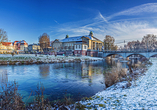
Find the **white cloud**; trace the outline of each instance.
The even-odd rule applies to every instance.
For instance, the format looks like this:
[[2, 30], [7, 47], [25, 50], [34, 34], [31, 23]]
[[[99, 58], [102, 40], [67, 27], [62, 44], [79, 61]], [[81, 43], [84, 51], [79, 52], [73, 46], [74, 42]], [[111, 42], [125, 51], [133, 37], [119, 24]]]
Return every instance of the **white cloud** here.
[[55, 23], [59, 24], [55, 19], [54, 22], [57, 22]]
[[93, 31], [95, 36], [101, 40], [103, 41], [103, 40], [106, 35], [110, 35], [114, 37], [116, 41], [116, 43], [120, 42], [124, 42], [124, 40], [128, 41], [137, 40], [141, 40], [144, 35], [149, 34], [153, 34], [157, 35], [157, 27], [155, 27], [155, 25], [157, 26], [157, 21], [155, 17], [155, 16], [148, 19], [147, 14], [146, 17], [141, 17], [126, 19], [125, 18], [113, 21], [109, 21], [113, 18], [117, 16], [126, 15], [132, 16], [133, 15], [140, 15], [148, 13], [151, 14], [157, 12], [157, 3], [150, 3], [142, 5], [141, 5], [116, 13], [108, 17], [104, 17], [99, 11], [96, 17], [92, 19], [88, 19], [80, 21], [67, 23], [62, 25], [60, 23], [60, 27], [59, 27], [54, 31], [58, 32], [57, 37], [57, 38], [61, 39], [65, 37], [65, 36], [67, 33], [70, 37], [82, 35], [88, 35], [90, 31]]
[[126, 15], [140, 15], [148, 13], [156, 13], [157, 11], [157, 3], [148, 3], [146, 4], [141, 5], [137, 6], [136, 6], [132, 8], [119, 12], [112, 15], [107, 18], [109, 20], [117, 16]]
[[99, 12], [99, 16], [107, 23], [108, 23], [107, 19]]

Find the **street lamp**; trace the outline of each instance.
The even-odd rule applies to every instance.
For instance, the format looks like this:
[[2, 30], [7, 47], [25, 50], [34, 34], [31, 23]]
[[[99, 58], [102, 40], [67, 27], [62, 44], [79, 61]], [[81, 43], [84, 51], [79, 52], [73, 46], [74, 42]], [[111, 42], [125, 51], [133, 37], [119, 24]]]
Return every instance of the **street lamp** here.
[[125, 39], [124, 41], [124, 52], [125, 50]]

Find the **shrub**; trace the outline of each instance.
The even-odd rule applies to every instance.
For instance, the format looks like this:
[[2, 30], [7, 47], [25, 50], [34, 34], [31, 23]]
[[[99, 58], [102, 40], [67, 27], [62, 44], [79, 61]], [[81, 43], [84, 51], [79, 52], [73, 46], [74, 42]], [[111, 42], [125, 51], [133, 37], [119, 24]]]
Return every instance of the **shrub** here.
[[0, 89], [2, 89], [0, 93], [0, 101], [1, 101], [0, 105], [0, 109], [9, 110], [20, 110], [24, 109], [24, 102], [22, 101], [22, 97], [20, 95], [17, 91], [17, 89], [18, 87], [16, 82], [15, 81], [12, 83], [6, 84], [2, 84], [2, 88]]
[[[29, 106], [27, 106], [27, 109], [38, 110], [50, 110], [52, 108], [49, 101], [48, 100], [44, 100], [44, 90], [45, 90], [43, 86], [39, 85], [37, 85], [37, 89], [34, 93], [34, 91], [31, 91], [36, 95], [34, 99], [34, 102], [29, 104]], [[31, 106], [32, 105], [34, 106]]]
[[112, 68], [111, 72], [106, 73], [105, 78], [105, 83], [106, 87], [108, 87], [114, 84], [118, 81], [119, 75], [118, 76], [118, 71], [115, 67], [113, 68]]
[[119, 81], [127, 75], [127, 69], [126, 68], [122, 68], [121, 64], [119, 63], [117, 63], [117, 67], [112, 67], [110, 72], [106, 72], [105, 77], [105, 83], [106, 87], [107, 87], [111, 86]]
[[124, 77], [127, 75], [127, 68], [122, 68], [120, 72], [119, 71], [119, 76]]
[[22, 110], [26, 109], [27, 110], [27, 109], [36, 110], [50, 110], [52, 108], [50, 104], [47, 100], [44, 100], [44, 88], [42, 87], [37, 86], [37, 90], [34, 92], [36, 95], [34, 99], [34, 102], [29, 104], [28, 106], [25, 106], [25, 104], [22, 100], [22, 98], [20, 94], [18, 92], [18, 86], [16, 82], [15, 81], [13, 82], [6, 84], [8, 83], [3, 83], [1, 84], [0, 93], [0, 110]]

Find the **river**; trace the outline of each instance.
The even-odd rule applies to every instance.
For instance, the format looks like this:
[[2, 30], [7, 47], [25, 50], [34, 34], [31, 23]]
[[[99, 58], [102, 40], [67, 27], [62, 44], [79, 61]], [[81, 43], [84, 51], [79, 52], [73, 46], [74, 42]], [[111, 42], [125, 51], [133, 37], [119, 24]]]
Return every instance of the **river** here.
[[14, 80], [18, 83], [19, 87], [18, 88], [19, 92], [22, 96], [24, 102], [31, 102], [35, 95], [36, 94], [30, 93], [33, 91], [37, 90], [37, 85], [39, 85], [45, 88], [44, 93], [44, 97], [49, 99], [51, 101], [64, 98], [65, 95], [69, 97], [75, 101], [81, 100], [82, 99], [80, 98], [93, 96], [95, 94], [100, 91], [102, 91], [105, 89], [104, 78], [104, 74], [103, 74], [105, 70], [113, 65], [115, 65], [116, 64], [112, 62], [100, 61], [96, 61], [94, 62], [74, 63], [63, 63], [45, 64], [35, 65], [37, 64], [29, 65], [14, 65], [0, 66], [0, 82], [6, 82], [14, 81]]

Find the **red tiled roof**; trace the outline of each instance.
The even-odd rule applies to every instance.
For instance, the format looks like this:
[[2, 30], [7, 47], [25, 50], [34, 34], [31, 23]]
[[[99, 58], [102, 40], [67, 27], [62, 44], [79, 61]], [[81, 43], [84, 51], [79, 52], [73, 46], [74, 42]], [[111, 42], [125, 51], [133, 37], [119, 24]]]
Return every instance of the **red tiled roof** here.
[[2, 45], [8, 46], [12, 44], [12, 42], [2, 42]]

